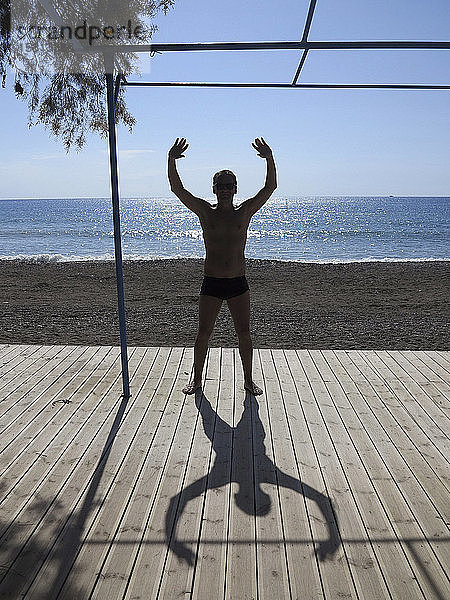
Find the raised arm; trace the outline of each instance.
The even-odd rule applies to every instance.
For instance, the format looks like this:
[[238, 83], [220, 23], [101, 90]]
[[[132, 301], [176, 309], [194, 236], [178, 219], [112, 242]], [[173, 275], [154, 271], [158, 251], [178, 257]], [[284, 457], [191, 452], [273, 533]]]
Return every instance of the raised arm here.
[[209, 204], [205, 200], [196, 197], [184, 188], [180, 177], [177, 170], [176, 161], [180, 158], [184, 158], [184, 153], [188, 147], [188, 145], [185, 138], [177, 138], [175, 142], [169, 151], [168, 156], [168, 177], [171, 190], [181, 201], [187, 207], [196, 214], [200, 216], [203, 212], [209, 208]]
[[266, 178], [264, 186], [255, 196], [245, 201], [242, 206], [249, 214], [250, 217], [259, 210], [271, 196], [277, 187], [277, 178], [275, 162], [273, 156], [272, 150], [262, 137], [260, 138], [256, 138], [252, 145], [258, 153], [258, 156], [266, 160]]

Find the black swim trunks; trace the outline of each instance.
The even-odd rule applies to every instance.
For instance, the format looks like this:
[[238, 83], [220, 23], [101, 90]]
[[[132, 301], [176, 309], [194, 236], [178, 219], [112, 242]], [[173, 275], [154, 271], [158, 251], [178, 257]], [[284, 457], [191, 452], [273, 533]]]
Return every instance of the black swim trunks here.
[[200, 294], [213, 296], [223, 300], [226, 300], [242, 294], [249, 290], [249, 286], [246, 277], [242, 276], [233, 278], [219, 278], [204, 276], [203, 282], [201, 288]]

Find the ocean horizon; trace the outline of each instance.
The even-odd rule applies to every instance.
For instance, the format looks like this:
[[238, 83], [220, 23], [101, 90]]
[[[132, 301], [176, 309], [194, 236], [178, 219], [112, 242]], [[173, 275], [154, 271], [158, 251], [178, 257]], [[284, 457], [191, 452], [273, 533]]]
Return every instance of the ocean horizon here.
[[[450, 197], [440, 196], [366, 196], [323, 196], [311, 197], [290, 196], [273, 198], [251, 219], [246, 248], [246, 258], [316, 263], [388, 262], [409, 261], [416, 262], [450, 260]], [[111, 200], [107, 198], [16, 198], [0, 200], [2, 215], [0, 226], [0, 259], [35, 263], [114, 260], [113, 226]], [[205, 257], [202, 233], [198, 218], [175, 197], [124, 198], [120, 200], [123, 260], [146, 260]]]

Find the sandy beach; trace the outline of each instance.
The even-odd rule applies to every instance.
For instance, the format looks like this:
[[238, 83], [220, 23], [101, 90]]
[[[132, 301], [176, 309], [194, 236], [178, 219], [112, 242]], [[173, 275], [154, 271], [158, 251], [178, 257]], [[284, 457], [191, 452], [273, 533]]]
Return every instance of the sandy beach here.
[[[264, 260], [247, 260], [247, 276], [251, 291], [252, 307], [251, 326], [255, 348], [414, 349], [449, 349], [448, 323], [449, 319], [448, 299], [450, 262], [313, 264]], [[108, 345], [119, 345], [115, 267], [113, 262], [89, 262], [38, 264], [0, 260], [2, 274], [0, 328], [0, 343]], [[194, 259], [172, 259], [141, 262], [124, 262], [128, 345], [161, 346], [193, 346], [196, 334], [198, 296], [203, 273], [203, 261]], [[209, 345], [235, 347], [238, 343], [225, 301]]]

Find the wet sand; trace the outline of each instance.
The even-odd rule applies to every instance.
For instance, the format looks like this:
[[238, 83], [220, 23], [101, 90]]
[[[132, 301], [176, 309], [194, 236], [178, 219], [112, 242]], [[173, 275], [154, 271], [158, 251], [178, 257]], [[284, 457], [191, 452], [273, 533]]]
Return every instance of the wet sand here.
[[[251, 328], [254, 348], [387, 349], [428, 349], [445, 350], [449, 348], [448, 324], [450, 312], [448, 306], [450, 262], [314, 264], [260, 260], [247, 260], [247, 276], [251, 291]], [[115, 267], [113, 262], [92, 262], [37, 264], [1, 260], [2, 284], [0, 292], [0, 343], [45, 344], [119, 345]], [[130, 346], [193, 346], [197, 330], [198, 296], [203, 274], [203, 261], [193, 258], [124, 263], [128, 342]], [[224, 301], [211, 341], [210, 346], [236, 347], [237, 341], [230, 315]]]

